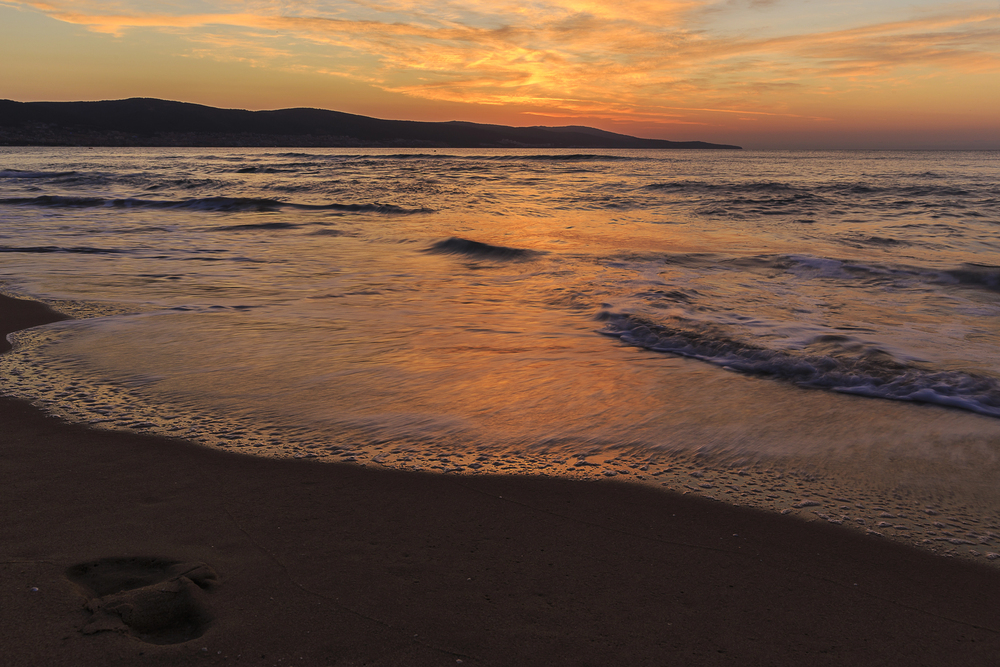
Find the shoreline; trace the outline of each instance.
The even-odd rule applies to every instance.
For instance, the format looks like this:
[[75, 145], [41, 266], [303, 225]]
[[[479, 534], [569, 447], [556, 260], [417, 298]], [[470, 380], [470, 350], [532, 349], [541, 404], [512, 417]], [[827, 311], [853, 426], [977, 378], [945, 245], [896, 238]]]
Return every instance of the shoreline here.
[[[290, 459], [266, 459], [149, 435], [92, 429], [60, 421], [14, 398], [0, 398], [0, 466], [5, 472], [0, 501], [1, 646], [10, 665], [183, 664], [364, 664], [385, 665], [718, 664], [989, 664], [1000, 647], [1000, 572], [983, 564], [941, 556], [823, 522], [809, 522], [633, 483], [494, 475], [459, 476]], [[64, 318], [36, 302], [0, 297], [2, 332]]]
[[[990, 431], [979, 436], [981, 447], [969, 446], [960, 440], [972, 428], [990, 428], [994, 439], [1000, 435], [1000, 421], [940, 407], [808, 391], [782, 397], [823, 411], [828, 400], [846, 401], [835, 414], [818, 420], [813, 432], [847, 423], [857, 424], [827, 437], [836, 449], [817, 447], [807, 434], [796, 438], [795, 446], [766, 451], [693, 441], [682, 447], [596, 446], [586, 442], [539, 442], [508, 446], [478, 442], [470, 446], [457, 439], [430, 444], [327, 427], [304, 440], [292, 431], [284, 440], [275, 424], [251, 414], [234, 418], [224, 411], [189, 409], [153, 402], [124, 383], [93, 381], [39, 363], [31, 348], [58, 336], [59, 327], [17, 336], [28, 352], [0, 358], [0, 374], [8, 374], [12, 385], [28, 389], [9, 394], [30, 397], [35, 386], [46, 388], [31, 404], [65, 421], [94, 429], [129, 432], [185, 440], [204, 447], [274, 459], [295, 458], [324, 463], [345, 463], [372, 468], [464, 476], [541, 476], [590, 481], [610, 479], [844, 527], [865, 534], [887, 538], [937, 554], [970, 559], [1000, 567], [1000, 497], [993, 482], [1000, 469], [989, 445]], [[95, 309], [72, 302], [48, 301], [49, 306], [80, 320], [95, 316]], [[901, 424], [905, 433], [888, 447], [878, 440], [884, 435], [897, 436]], [[948, 434], [956, 448], [949, 450], [941, 435]], [[18, 309], [45, 307], [25, 301]], [[970, 425], [969, 419], [991, 423]]]

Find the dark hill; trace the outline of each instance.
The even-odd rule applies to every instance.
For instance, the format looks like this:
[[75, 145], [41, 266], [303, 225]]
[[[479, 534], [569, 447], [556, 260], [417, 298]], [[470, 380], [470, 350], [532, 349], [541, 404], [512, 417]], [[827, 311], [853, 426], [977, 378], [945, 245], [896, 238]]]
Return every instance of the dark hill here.
[[265, 146], [304, 147], [587, 148], [731, 149], [740, 147], [699, 142], [678, 142], [639, 138], [583, 127], [514, 127], [463, 122], [425, 122], [385, 120], [333, 111], [306, 108], [260, 111], [221, 109], [195, 104], [144, 98], [93, 102], [19, 102], [0, 99], [0, 145], [173, 146]]

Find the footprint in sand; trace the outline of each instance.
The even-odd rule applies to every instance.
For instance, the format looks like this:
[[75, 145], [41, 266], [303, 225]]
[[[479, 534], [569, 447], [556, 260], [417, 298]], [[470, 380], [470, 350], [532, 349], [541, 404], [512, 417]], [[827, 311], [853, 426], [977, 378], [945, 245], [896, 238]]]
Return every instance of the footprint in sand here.
[[86, 607], [92, 614], [80, 631], [85, 634], [109, 631], [123, 632], [151, 644], [174, 644], [188, 641], [203, 635], [211, 621], [205, 600], [206, 590], [218, 583], [218, 577], [212, 568], [201, 562], [185, 562], [156, 558], [108, 558], [83, 563], [70, 567], [65, 574], [88, 596]]

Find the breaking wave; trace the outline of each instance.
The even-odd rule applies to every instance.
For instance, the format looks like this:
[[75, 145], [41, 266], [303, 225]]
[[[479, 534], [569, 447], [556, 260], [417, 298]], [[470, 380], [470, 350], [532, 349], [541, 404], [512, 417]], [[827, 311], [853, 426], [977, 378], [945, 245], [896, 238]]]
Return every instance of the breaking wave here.
[[452, 237], [435, 243], [426, 251], [444, 254], [456, 254], [482, 258], [499, 259], [520, 259], [536, 254], [536, 251], [488, 244], [456, 237]]
[[817, 335], [803, 350], [773, 350], [731, 337], [719, 328], [692, 322], [662, 323], [634, 315], [603, 313], [598, 318], [607, 321], [600, 333], [618, 338], [627, 344], [695, 359], [738, 372], [784, 380], [800, 386], [886, 399], [936, 404], [1000, 418], [1000, 382], [996, 378], [964, 372], [927, 369], [894, 359], [888, 352], [841, 335]]

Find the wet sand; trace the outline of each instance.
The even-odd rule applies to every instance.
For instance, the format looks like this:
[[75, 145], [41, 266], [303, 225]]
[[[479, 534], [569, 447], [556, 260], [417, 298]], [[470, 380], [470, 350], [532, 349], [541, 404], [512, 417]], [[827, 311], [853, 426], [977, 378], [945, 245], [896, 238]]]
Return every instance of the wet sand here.
[[[944, 558], [878, 537], [633, 484], [534, 477], [437, 474], [372, 469], [351, 464], [256, 458], [157, 437], [89, 429], [50, 418], [21, 401], [0, 398], [0, 662], [5, 665], [208, 664], [289, 665], [724, 665], [967, 665], [992, 664], [1000, 646], [1000, 571], [966, 560]], [[32, 303], [2, 298], [0, 329], [7, 331], [52, 319], [52, 314]]]

